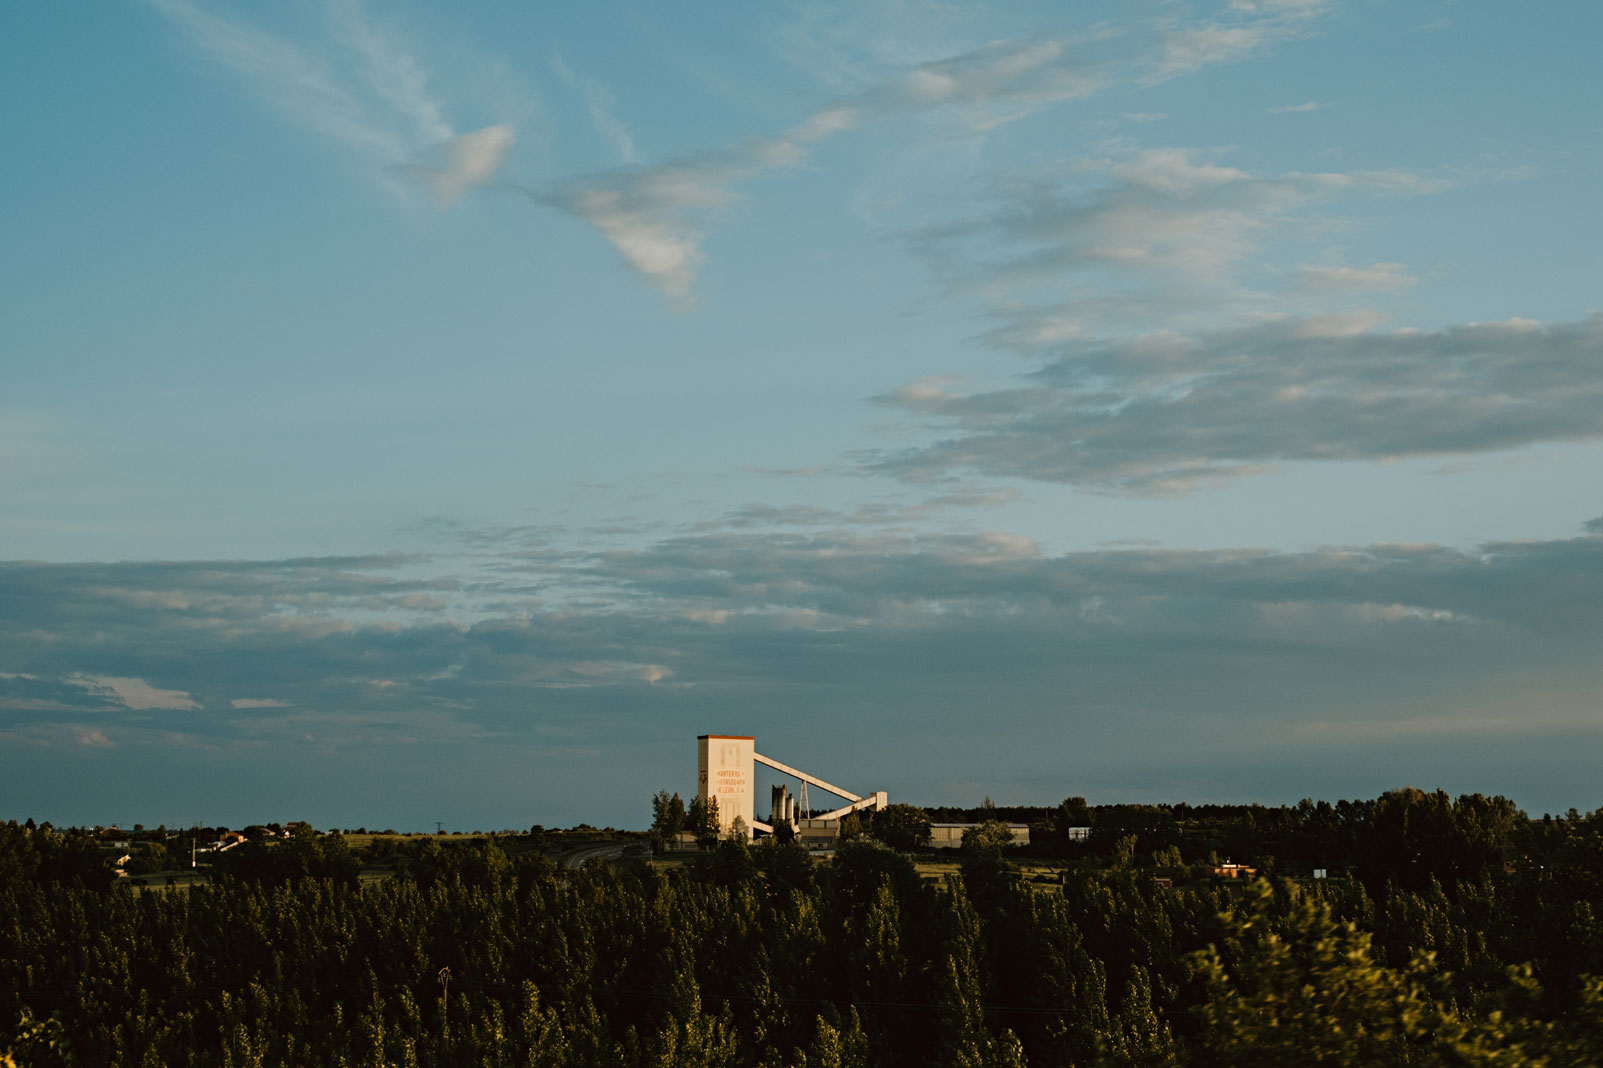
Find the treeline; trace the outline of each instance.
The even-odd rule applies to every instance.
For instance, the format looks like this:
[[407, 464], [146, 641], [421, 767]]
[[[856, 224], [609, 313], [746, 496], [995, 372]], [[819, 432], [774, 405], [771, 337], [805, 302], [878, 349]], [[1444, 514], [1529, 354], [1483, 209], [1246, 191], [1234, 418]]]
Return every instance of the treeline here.
[[98, 842], [89, 832], [79, 829], [58, 833], [47, 826], [42, 830], [12, 821], [0, 823], [0, 887], [28, 885], [51, 886], [75, 886], [93, 889], [108, 888], [113, 879], [112, 871]]
[[[1431, 824], [1435, 796], [1400, 793], [1369, 804], [1371, 833], [1353, 848], [1359, 878], [1160, 881], [1132, 844], [1058, 865], [1053, 882], [1026, 880], [996, 845], [964, 850], [957, 877], [921, 877], [909, 857], [864, 837], [844, 843], [832, 862], [817, 864], [799, 847], [728, 842], [664, 872], [637, 861], [564, 871], [539, 854], [512, 855], [493, 839], [390, 844], [393, 878], [358, 880], [360, 857], [336, 835], [306, 836], [251, 851], [240, 846], [212, 885], [140, 892], [71, 874], [72, 836], [4, 826], [0, 842], [0, 1046], [24, 1065], [292, 1065], [863, 1066], [871, 1065], [1218, 1066], [1252, 1064], [1582, 1066], [1603, 1061], [1603, 813], [1508, 823], [1507, 843], [1488, 853], [1474, 832], [1478, 802], [1447, 803], [1458, 830]], [[1442, 855], [1415, 856], [1415, 845], [1442, 835]]]
[[[1449, 884], [1512, 861], [1531, 843], [1531, 821], [1510, 799], [1473, 794], [1453, 798], [1439, 790], [1431, 794], [1412, 788], [1387, 792], [1378, 799], [1335, 802], [1305, 800], [1294, 806], [1228, 805], [1088, 805], [1083, 798], [1071, 797], [1055, 808], [1007, 806], [971, 808], [936, 807], [924, 810], [935, 823], [1001, 820], [1031, 826], [1031, 855], [1047, 857], [1091, 857], [1106, 863], [1122, 850], [1144, 858], [1160, 853], [1185, 865], [1232, 858], [1263, 870], [1306, 876], [1314, 869], [1361, 873], [1373, 891], [1394, 877], [1409, 889], [1420, 889], [1433, 877]], [[1075, 829], [1090, 829], [1088, 839], [1070, 835]], [[1581, 817], [1573, 811], [1567, 815], [1571, 823]]]

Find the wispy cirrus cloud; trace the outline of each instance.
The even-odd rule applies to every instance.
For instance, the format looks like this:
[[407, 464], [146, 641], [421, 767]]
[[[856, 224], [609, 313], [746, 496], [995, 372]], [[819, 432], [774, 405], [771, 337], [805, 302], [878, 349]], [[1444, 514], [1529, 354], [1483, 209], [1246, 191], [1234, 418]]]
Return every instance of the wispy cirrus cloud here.
[[[912, 503], [892, 500], [866, 501], [849, 510], [798, 504], [779, 506], [754, 501], [717, 517], [698, 521], [687, 528], [692, 533], [726, 530], [798, 528], [815, 528], [901, 530], [915, 529], [923, 521], [939, 516], [949, 530], [976, 512], [997, 508], [1018, 500], [1021, 495], [1014, 487], [972, 485], [955, 485], [951, 490]], [[954, 513], [963, 518], [954, 520]]]
[[330, 24], [336, 38], [361, 60], [361, 82], [375, 100], [387, 110], [410, 123], [418, 139], [427, 144], [438, 144], [449, 140], [456, 134], [444, 114], [444, 107], [430, 87], [431, 75], [405, 41], [367, 18], [359, 0], [337, 0], [328, 7]]
[[1239, 62], [1282, 42], [1312, 33], [1315, 20], [1335, 6], [1333, 0], [1235, 0], [1219, 15], [1192, 23], [1169, 22], [1161, 35], [1161, 46], [1150, 61], [1149, 80], [1166, 80], [1208, 66]]
[[677, 306], [686, 306], [702, 257], [707, 220], [738, 199], [735, 187], [767, 171], [799, 164], [818, 141], [870, 123], [938, 113], [950, 114], [966, 135], [982, 134], [1054, 104], [1087, 97], [1111, 85], [1169, 79], [1216, 63], [1233, 62], [1302, 32], [1325, 4], [1263, 4], [1232, 10], [1224, 21], [1185, 25], [1170, 21], [1131, 32], [1103, 27], [1082, 36], [999, 41], [941, 59], [919, 63], [864, 88], [841, 95], [782, 134], [657, 165], [620, 169], [578, 179], [553, 190], [532, 191], [535, 200], [560, 208], [593, 225], [614, 245], [628, 264]]
[[1394, 291], [1410, 288], [1418, 284], [1418, 279], [1407, 273], [1405, 265], [1397, 262], [1377, 262], [1366, 268], [1343, 266], [1305, 266], [1298, 269], [1302, 286], [1310, 290], [1327, 293], [1344, 293], [1374, 291]]
[[262, 98], [292, 121], [332, 138], [348, 148], [378, 156], [390, 164], [403, 157], [408, 140], [394, 116], [386, 116], [325, 60], [274, 34], [222, 16], [183, 0], [151, 0], [154, 7], [165, 15], [201, 52], [254, 85]]
[[552, 59], [552, 67], [560, 79], [583, 95], [591, 122], [597, 133], [612, 146], [623, 163], [635, 163], [636, 155], [634, 137], [628, 126], [616, 114], [616, 96], [598, 81], [580, 75], [560, 55]]
[[431, 86], [430, 74], [411, 46], [369, 18], [357, 0], [328, 4], [322, 35], [311, 43], [300, 43], [187, 0], [148, 0], [195, 48], [251, 86], [263, 100], [288, 120], [327, 137], [362, 160], [374, 173], [395, 172], [421, 180], [442, 208], [453, 202], [469, 187], [489, 183], [514, 139], [511, 127], [503, 124], [459, 134], [446, 117], [446, 106]]
[[1063, 48], [1055, 42], [1007, 42], [921, 66], [875, 88], [835, 101], [775, 137], [755, 137], [733, 147], [698, 154], [665, 164], [618, 169], [570, 181], [552, 189], [529, 190], [531, 198], [574, 215], [598, 229], [633, 268], [677, 306], [687, 306], [702, 257], [707, 218], [740, 199], [734, 187], [767, 171], [799, 164], [816, 143], [872, 120], [937, 108], [998, 101], [1034, 104], [1088, 90], [1083, 78], [1056, 65]]
[[1265, 110], [1267, 114], [1290, 114], [1305, 113], [1325, 109], [1330, 105], [1314, 101], [1307, 101], [1299, 104], [1290, 104], [1270, 107]]
[[[633, 133], [616, 115], [614, 94], [558, 57], [552, 63], [560, 79], [583, 93], [592, 124], [627, 166], [525, 190], [534, 201], [566, 212], [597, 228], [631, 268], [677, 307], [689, 306], [709, 222], [741, 198], [736, 188], [764, 173], [797, 165], [824, 139], [868, 123], [943, 112], [971, 135], [1023, 118], [1045, 106], [1087, 96], [1111, 84], [1176, 76], [1214, 63], [1235, 61], [1293, 33], [1317, 14], [1321, 5], [1263, 4], [1231, 9], [1217, 19], [1185, 24], [1171, 20], [1133, 30], [1102, 27], [1083, 36], [1001, 41], [911, 66], [841, 95], [783, 131], [657, 164], [639, 166]], [[459, 133], [415, 48], [371, 19], [356, 0], [331, 5], [322, 40], [303, 44], [184, 0], [150, 0], [198, 49], [254, 86], [262, 97], [290, 120], [329, 136], [372, 164], [421, 182], [441, 208], [450, 205], [471, 187], [490, 184], [503, 166], [515, 132], [505, 123]]]

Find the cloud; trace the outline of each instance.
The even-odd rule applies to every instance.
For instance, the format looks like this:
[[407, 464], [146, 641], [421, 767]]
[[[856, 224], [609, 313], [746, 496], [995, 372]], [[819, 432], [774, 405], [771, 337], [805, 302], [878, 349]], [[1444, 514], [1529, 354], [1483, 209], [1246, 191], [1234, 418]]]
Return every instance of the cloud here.
[[781, 138], [754, 138], [732, 149], [693, 156], [666, 165], [630, 167], [576, 179], [553, 189], [525, 190], [534, 201], [560, 209], [598, 229], [634, 270], [678, 308], [688, 307], [697, 272], [702, 262], [706, 219], [740, 199], [733, 187], [770, 169], [793, 165], [804, 157], [807, 145], [850, 125], [851, 117], [843, 111], [822, 111]]
[[438, 146], [434, 152], [439, 162], [433, 164], [417, 163], [398, 168], [418, 179], [430, 190], [437, 207], [445, 208], [456, 202], [469, 187], [488, 185], [499, 169], [515, 138], [512, 128], [506, 125], [497, 125], [455, 137]]
[[412, 49], [390, 33], [369, 21], [357, 0], [328, 4], [326, 34], [307, 44], [294, 43], [265, 30], [221, 16], [184, 0], [149, 0], [200, 51], [253, 86], [262, 99], [291, 121], [333, 139], [377, 171], [386, 170], [420, 179], [440, 207], [451, 205], [469, 187], [486, 184], [497, 170], [513, 140], [511, 126], [497, 125], [458, 135], [445, 117], [444, 103], [429, 89], [430, 75]]
[[1166, 80], [1206, 66], [1239, 62], [1279, 43], [1312, 33], [1312, 23], [1333, 5], [1331, 0], [1286, 0], [1282, 2], [1237, 0], [1229, 5], [1225, 16], [1190, 25], [1172, 25], [1163, 35], [1161, 48], [1152, 61], [1149, 79], [1155, 81]]
[[1134, 493], [1179, 492], [1206, 481], [1246, 474], [1283, 460], [1357, 460], [1493, 452], [1544, 442], [1603, 438], [1603, 314], [1545, 327], [1524, 321], [1461, 325], [1438, 331], [1379, 331], [1362, 315], [1280, 320], [1192, 336], [1160, 334], [1102, 343], [1067, 343], [1060, 355], [1014, 389], [968, 394], [910, 386], [876, 399], [956, 433], [931, 445], [881, 457], [871, 469], [918, 481], [958, 472], [1045, 480]]
[[[52, 819], [77, 803], [60, 784], [131, 807], [159, 773], [164, 805], [248, 794], [285, 803], [284, 783], [297, 783], [296, 805], [380, 813], [410, 806], [407, 782], [435, 784], [426, 806], [495, 793], [481, 769], [503, 759], [543, 769], [521, 783], [518, 804], [576, 819], [631, 820], [639, 799], [565, 800], [573, 748], [596, 751], [621, 780], [672, 784], [689, 778], [667, 769], [711, 723], [757, 725], [778, 752], [825, 754], [871, 786], [932, 803], [983, 767], [1041, 801], [1068, 793], [1067, 783], [1122, 767], [1162, 793], [1162, 781], [1200, 783], [1190, 799], [1233, 789], [1245, 767], [1286, 768], [1285, 783], [1255, 776], [1258, 790], [1298, 790], [1343, 743], [1363, 765], [1368, 722], [1410, 723], [1410, 760], [1429, 761], [1440, 744], [1466, 745], [1454, 773], [1507, 752], [1468, 745], [1479, 724], [1517, 724], [1536, 755], [1508, 763], [1524, 793], [1561, 800], [1596, 781], [1589, 761], [1554, 759], [1544, 741], [1572, 731], [1575, 752], [1596, 752], [1597, 643], [1603, 636], [1603, 539], [1597, 536], [1470, 547], [1368, 545], [1307, 551], [1119, 549], [1053, 554], [1009, 531], [925, 535], [813, 525], [801, 530], [750, 528], [679, 536], [634, 549], [565, 555], [506, 543], [476, 576], [403, 558], [0, 566], [1, 762]], [[90, 787], [69, 754], [104, 748], [98, 737], [140, 756], [127, 776], [112, 768]], [[460, 590], [452, 621], [404, 607], [406, 591]], [[18, 752], [59, 741], [37, 777]], [[887, 751], [907, 753], [905, 772], [883, 766]], [[854, 740], [848, 753], [819, 742], [845, 733]]]
[[[952, 294], [978, 296], [1003, 324], [979, 337], [987, 343], [1031, 352], [1055, 347], [1068, 338], [1126, 331], [1208, 327], [1285, 308], [1285, 297], [1247, 286], [1238, 275], [1252, 269], [1260, 286], [1265, 280], [1260, 253], [1267, 245], [1328, 226], [1317, 210], [1344, 197], [1419, 195], [1444, 188], [1440, 180], [1403, 171], [1303, 172], [1261, 175], [1227, 164], [1218, 152], [1171, 146], [1142, 149], [1120, 157], [1081, 160], [1071, 168], [1013, 175], [1000, 184], [990, 209], [967, 218], [927, 227], [911, 237], [911, 246]], [[1399, 286], [1406, 277], [1396, 264], [1377, 264], [1369, 269], [1312, 267], [1303, 277], [1303, 297], [1337, 288]]]
[[1329, 10], [1333, 5], [1332, 0], [1230, 0], [1229, 9], [1238, 12], [1305, 18], [1314, 16]]
[[[997, 41], [959, 54], [919, 64], [857, 92], [843, 94], [779, 136], [750, 138], [743, 144], [653, 166], [618, 169], [568, 182], [556, 189], [529, 190], [534, 200], [566, 211], [598, 229], [634, 269], [678, 307], [687, 305], [699, 266], [708, 217], [738, 199], [734, 187], [774, 168], [794, 166], [805, 158], [813, 144], [865, 124], [939, 112], [954, 115], [967, 135], [981, 134], [1059, 102], [1082, 98], [1131, 77], [1132, 60], [1111, 58], [1101, 47], [1123, 35], [1105, 28], [1084, 37]], [[1322, 4], [1265, 4], [1238, 10], [1233, 24], [1178, 28], [1168, 23], [1155, 42], [1157, 78], [1171, 77], [1217, 62], [1233, 61], [1301, 31]], [[1169, 180], [1210, 180], [1207, 166], [1174, 156], [1148, 161], [1155, 166], [1169, 164]], [[1144, 77], [1153, 78], [1150, 56]], [[1199, 173], [1181, 173], [1187, 164]]]
[[116, 745], [101, 731], [97, 729], [78, 726], [72, 727], [76, 744], [86, 747], [97, 748], [111, 748]]
[[[872, 122], [938, 113], [950, 115], [967, 135], [981, 134], [1058, 102], [1087, 96], [1109, 85], [1131, 80], [1142, 61], [1118, 53], [1147, 49], [1145, 79], [1169, 77], [1217, 62], [1230, 62], [1303, 30], [1322, 4], [1234, 4], [1225, 19], [1187, 24], [1171, 19], [1137, 33], [1101, 26], [1083, 35], [1000, 41], [909, 67], [856, 91], [844, 93], [787, 130], [651, 166], [638, 166], [633, 133], [616, 117], [611, 91], [574, 71], [560, 56], [552, 62], [559, 77], [582, 93], [593, 125], [629, 166], [524, 191], [535, 201], [568, 213], [599, 230], [633, 269], [677, 307], [689, 306], [709, 222], [739, 199], [736, 187], [766, 172], [800, 164], [815, 143]], [[255, 86], [260, 95], [293, 121], [332, 137], [377, 165], [422, 182], [437, 205], [446, 208], [474, 186], [487, 185], [501, 168], [514, 136], [505, 123], [457, 134], [416, 50], [367, 18], [357, 0], [331, 5], [325, 41], [302, 45], [181, 0], [150, 1], [202, 51]]]
[[706, 219], [739, 199], [734, 187], [768, 171], [800, 164], [814, 144], [871, 120], [943, 108], [998, 103], [1027, 108], [1089, 90], [1082, 77], [1055, 64], [1063, 46], [1049, 42], [1003, 42], [918, 67], [873, 89], [831, 103], [775, 137], [755, 137], [729, 148], [702, 153], [660, 165], [628, 167], [573, 180], [553, 189], [530, 189], [532, 199], [567, 212], [597, 228], [633, 268], [675, 305], [687, 306], [703, 253]]
[[1235, 168], [1197, 161], [1192, 150], [1176, 148], [1159, 148], [1144, 151], [1132, 158], [1106, 167], [1107, 172], [1133, 186], [1173, 196], [1186, 196], [1201, 190], [1249, 181], [1251, 177], [1248, 173]]
[[843, 105], [879, 118], [925, 111], [936, 107], [1002, 104], [1011, 113], [1069, 99], [1086, 96], [1102, 86], [1101, 77], [1069, 59], [1066, 41], [1052, 39], [995, 42], [957, 56], [918, 65], [903, 75], [847, 101]]
[[592, 124], [598, 134], [609, 142], [624, 163], [633, 163], [637, 159], [633, 136], [628, 127], [614, 112], [616, 101], [615, 95], [599, 82], [580, 76], [559, 55], [552, 60], [552, 68], [564, 82], [580, 91], [584, 98]]
[[535, 199], [566, 211], [599, 230], [633, 269], [674, 303], [686, 306], [703, 256], [701, 245], [704, 235], [694, 214], [730, 204], [735, 198], [729, 186], [761, 169], [754, 161], [734, 154], [687, 161], [678, 165], [631, 170], [580, 180], [556, 191], [535, 193]]
[[418, 138], [425, 143], [437, 143], [451, 140], [453, 132], [443, 113], [442, 106], [429, 89], [430, 74], [405, 43], [368, 20], [358, 0], [337, 0], [328, 6], [331, 21], [343, 43], [361, 58], [367, 88], [392, 111], [410, 122]]
[[1403, 264], [1395, 262], [1376, 262], [1366, 269], [1342, 266], [1322, 267], [1306, 266], [1298, 269], [1303, 288], [1324, 293], [1344, 293], [1368, 291], [1393, 291], [1409, 288], [1417, 284], [1418, 279], [1408, 274]]
[[185, 691], [159, 689], [140, 678], [100, 676], [75, 673], [63, 680], [94, 695], [114, 697], [129, 709], [139, 711], [155, 709], [178, 710], [198, 710], [200, 706]]
[[563, 686], [586, 685], [592, 682], [603, 683], [627, 682], [637, 680], [643, 681], [650, 685], [655, 685], [672, 677], [674, 671], [661, 665], [608, 661], [582, 661], [567, 665], [567, 672], [581, 681], [576, 682], [571, 679], [554, 684]]
[[1272, 114], [1286, 114], [1310, 112], [1327, 108], [1330, 105], [1314, 101], [1308, 101], [1303, 103], [1283, 105], [1267, 108], [1265, 113]]
[[969, 512], [976, 509], [994, 509], [1019, 499], [1020, 493], [1011, 487], [973, 485], [958, 485], [949, 491], [913, 503], [889, 500], [866, 501], [849, 510], [797, 504], [778, 506], [753, 501], [718, 518], [697, 521], [686, 528], [691, 533], [711, 531], [787, 527], [843, 527], [887, 529], [908, 526], [939, 515], [947, 525], [963, 521], [950, 516], [953, 511]]
[[391, 163], [405, 154], [405, 139], [331, 65], [305, 50], [263, 30], [233, 22], [183, 0], [152, 0], [152, 4], [167, 17], [202, 51], [255, 86], [266, 101], [292, 120], [364, 153], [376, 153]]

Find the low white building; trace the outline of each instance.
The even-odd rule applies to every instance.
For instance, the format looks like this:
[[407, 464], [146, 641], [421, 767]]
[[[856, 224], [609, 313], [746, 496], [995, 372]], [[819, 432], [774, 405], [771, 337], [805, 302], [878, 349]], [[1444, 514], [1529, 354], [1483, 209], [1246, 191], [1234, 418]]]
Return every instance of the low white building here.
[[[964, 834], [969, 830], [983, 825], [979, 823], [932, 823], [930, 843], [931, 848], [957, 848], [961, 846]], [[1028, 824], [1016, 823], [1006, 823], [1013, 836], [1012, 845], [1028, 845], [1030, 841], [1030, 832]]]

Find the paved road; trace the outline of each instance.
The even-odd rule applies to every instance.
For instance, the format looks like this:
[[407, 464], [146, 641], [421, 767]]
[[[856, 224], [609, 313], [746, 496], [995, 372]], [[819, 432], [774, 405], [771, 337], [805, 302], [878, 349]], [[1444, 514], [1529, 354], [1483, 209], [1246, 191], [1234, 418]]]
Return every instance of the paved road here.
[[617, 860], [623, 856], [628, 843], [603, 843], [598, 845], [582, 847], [562, 858], [563, 865], [571, 869], [579, 869], [593, 859]]

